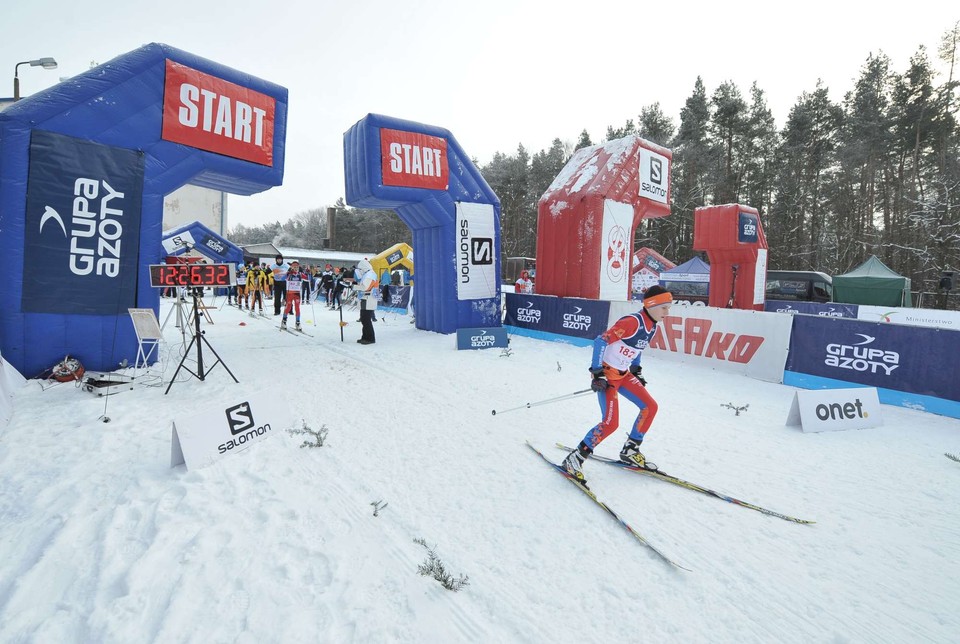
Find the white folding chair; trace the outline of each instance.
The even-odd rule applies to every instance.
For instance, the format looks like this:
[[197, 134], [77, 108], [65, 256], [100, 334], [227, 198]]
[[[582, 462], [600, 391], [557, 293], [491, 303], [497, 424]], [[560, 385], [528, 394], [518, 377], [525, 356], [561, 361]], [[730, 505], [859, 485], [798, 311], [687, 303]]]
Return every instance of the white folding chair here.
[[133, 366], [135, 376], [138, 369], [148, 367], [148, 360], [156, 349], [157, 353], [156, 358], [159, 359], [159, 345], [163, 338], [158, 319], [153, 309], [149, 308], [128, 308], [138, 341], [138, 354]]

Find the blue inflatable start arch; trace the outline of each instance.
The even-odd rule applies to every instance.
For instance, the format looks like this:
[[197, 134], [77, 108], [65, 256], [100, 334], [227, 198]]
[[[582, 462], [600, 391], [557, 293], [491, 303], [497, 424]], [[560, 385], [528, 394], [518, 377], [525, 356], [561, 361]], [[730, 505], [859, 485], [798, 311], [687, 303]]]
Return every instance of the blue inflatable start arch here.
[[162, 213], [164, 196], [187, 183], [240, 195], [254, 194], [282, 184], [287, 106], [287, 89], [163, 44], [149, 44], [8, 107], [0, 116], [0, 254], [8, 259], [6, 277], [0, 281], [0, 354], [27, 377], [33, 377], [71, 354], [89, 369], [110, 371], [125, 359], [134, 362], [138, 345], [127, 308], [159, 308], [159, 290], [150, 287], [148, 265], [162, 261]]
[[436, 127], [370, 113], [353, 126], [344, 136], [346, 202], [355, 207], [394, 209], [412, 231], [414, 256], [414, 306], [417, 328], [450, 334], [461, 328], [500, 326], [500, 203], [493, 191], [449, 131]]

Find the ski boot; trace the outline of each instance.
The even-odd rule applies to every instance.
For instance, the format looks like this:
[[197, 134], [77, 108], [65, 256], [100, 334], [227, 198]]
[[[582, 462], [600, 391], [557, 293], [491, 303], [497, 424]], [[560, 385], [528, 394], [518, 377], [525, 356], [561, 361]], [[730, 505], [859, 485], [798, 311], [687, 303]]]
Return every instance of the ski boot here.
[[579, 449], [573, 449], [561, 463], [561, 467], [577, 482], [587, 488], [585, 477], [582, 470], [582, 466], [584, 462], [584, 457], [580, 454]]
[[628, 437], [620, 453], [619, 458], [621, 462], [631, 466], [652, 471], [656, 471], [658, 468], [654, 463], [647, 461], [645, 457], [639, 450], [642, 441], [637, 441]]
[[282, 330], [286, 330], [287, 328], [287, 322], [286, 318], [284, 318], [281, 320], [280, 329]]
[[302, 329], [301, 324], [298, 320], [295, 324], [295, 331], [302, 332]]

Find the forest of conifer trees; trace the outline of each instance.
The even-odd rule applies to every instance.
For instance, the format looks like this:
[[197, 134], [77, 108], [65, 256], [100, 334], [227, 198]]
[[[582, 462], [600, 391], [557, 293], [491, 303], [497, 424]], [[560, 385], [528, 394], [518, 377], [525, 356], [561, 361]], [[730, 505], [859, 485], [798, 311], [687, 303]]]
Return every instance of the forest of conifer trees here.
[[[894, 270], [912, 279], [913, 291], [935, 292], [944, 271], [960, 271], [960, 126], [957, 119], [960, 97], [957, 64], [960, 22], [945, 31], [936, 53], [919, 47], [901, 73], [884, 53], [870, 54], [839, 102], [823, 84], [801, 92], [782, 126], [776, 125], [762, 88], [754, 84], [746, 94], [731, 81], [709, 90], [698, 77], [676, 120], [663, 112], [658, 101], [640, 108], [638, 116], [619, 127], [610, 126], [597, 143], [635, 134], [673, 151], [671, 216], [641, 223], [634, 241], [635, 248], [648, 245], [679, 264], [693, 256], [693, 213], [696, 207], [736, 202], [758, 208], [770, 248], [770, 269], [817, 270], [833, 275], [846, 272], [874, 254]], [[479, 168], [501, 201], [502, 256], [536, 256], [537, 202], [575, 150], [595, 143], [585, 129], [575, 142], [555, 138], [550, 148], [531, 155], [521, 143], [513, 154], [499, 153]], [[337, 202], [337, 249], [368, 251], [411, 240], [410, 232], [394, 213], [347, 208], [342, 199]], [[231, 230], [231, 238], [240, 244], [274, 240], [289, 246], [320, 247], [326, 228], [325, 207], [299, 214], [286, 223]]]

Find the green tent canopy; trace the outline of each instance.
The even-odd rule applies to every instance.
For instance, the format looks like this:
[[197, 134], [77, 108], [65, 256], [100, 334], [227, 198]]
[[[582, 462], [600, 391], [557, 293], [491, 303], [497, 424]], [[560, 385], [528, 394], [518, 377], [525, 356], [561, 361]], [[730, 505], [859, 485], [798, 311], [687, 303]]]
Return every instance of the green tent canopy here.
[[894, 272], [879, 260], [875, 255], [871, 255], [863, 264], [847, 273], [833, 277], [833, 298], [835, 302], [887, 306], [913, 306], [910, 294], [911, 280]]

